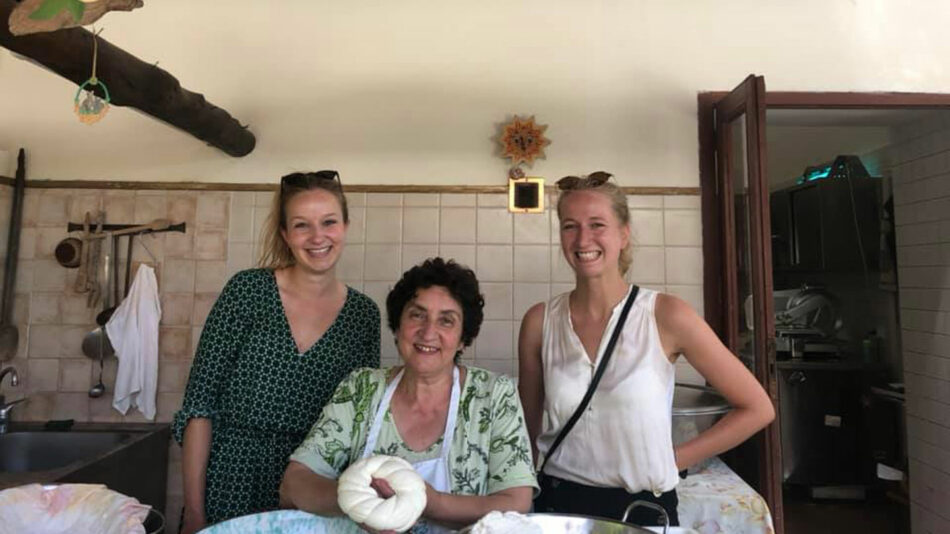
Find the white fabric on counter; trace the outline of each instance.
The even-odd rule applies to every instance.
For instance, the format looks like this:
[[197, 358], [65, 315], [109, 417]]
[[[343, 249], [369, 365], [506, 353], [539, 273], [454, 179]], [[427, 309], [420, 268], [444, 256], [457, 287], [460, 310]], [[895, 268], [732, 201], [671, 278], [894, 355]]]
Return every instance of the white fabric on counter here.
[[719, 457], [714, 457], [696, 473], [691, 473], [676, 486], [679, 503], [677, 508], [681, 527], [691, 528], [702, 534], [774, 534], [774, 528], [771, 515], [765, 500], [733, 471]]
[[142, 263], [137, 270], [136, 275], [127, 295], [105, 326], [107, 334], [115, 350], [119, 362], [114, 392], [113, 407], [124, 415], [132, 407], [137, 407], [147, 419], [153, 420], [156, 413], [159, 323], [161, 318], [161, 308], [154, 269]]

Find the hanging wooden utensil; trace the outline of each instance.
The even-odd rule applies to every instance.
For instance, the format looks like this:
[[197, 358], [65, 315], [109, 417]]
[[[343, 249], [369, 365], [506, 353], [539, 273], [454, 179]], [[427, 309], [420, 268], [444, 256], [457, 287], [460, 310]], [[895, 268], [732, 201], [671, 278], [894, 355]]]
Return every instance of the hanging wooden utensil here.
[[142, 233], [145, 232], [154, 232], [168, 229], [171, 225], [171, 221], [167, 219], [156, 219], [145, 224], [132, 226], [119, 230], [111, 231], [101, 235], [94, 235], [89, 238], [93, 239], [97, 239], [106, 237], [119, 236]]
[[[90, 258], [87, 267], [87, 280], [86, 287], [89, 294], [87, 301], [87, 307], [94, 308], [98, 306], [102, 293], [99, 274], [101, 250], [102, 250], [102, 241], [95, 239], [84, 242], [84, 246], [89, 249]], [[92, 235], [101, 234], [106, 215], [104, 211], [98, 211], [96, 218], [96, 227]]]

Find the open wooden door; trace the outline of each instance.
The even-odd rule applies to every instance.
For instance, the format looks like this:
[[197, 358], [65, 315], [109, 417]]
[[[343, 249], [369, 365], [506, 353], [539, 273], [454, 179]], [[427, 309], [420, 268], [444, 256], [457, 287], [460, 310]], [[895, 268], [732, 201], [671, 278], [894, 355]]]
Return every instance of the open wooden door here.
[[[751, 75], [730, 93], [711, 102], [705, 118], [701, 112], [701, 135], [716, 148], [713, 160], [702, 163], [707, 171], [703, 181], [704, 245], [706, 261], [706, 291], [707, 315], [725, 343], [751, 370], [769, 394], [778, 414], [778, 385], [776, 380], [769, 198], [765, 168], [765, 85], [763, 77]], [[725, 459], [738, 473], [761, 493], [770, 507], [777, 533], [783, 533], [781, 439], [778, 419]]]

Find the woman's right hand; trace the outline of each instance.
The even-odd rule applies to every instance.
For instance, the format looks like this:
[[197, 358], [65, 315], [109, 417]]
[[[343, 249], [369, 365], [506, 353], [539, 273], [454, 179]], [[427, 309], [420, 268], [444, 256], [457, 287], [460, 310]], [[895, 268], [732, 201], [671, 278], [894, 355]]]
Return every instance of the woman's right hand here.
[[[371, 487], [376, 491], [378, 496], [383, 499], [387, 499], [395, 494], [395, 492], [390, 485], [387, 480], [380, 478], [371, 478]], [[377, 531], [364, 524], [358, 524], [365, 531], [371, 534], [397, 534], [394, 530]]]
[[193, 534], [204, 528], [207, 524], [204, 514], [199, 511], [195, 511], [186, 507], [184, 511], [183, 521], [180, 530], [180, 534]]

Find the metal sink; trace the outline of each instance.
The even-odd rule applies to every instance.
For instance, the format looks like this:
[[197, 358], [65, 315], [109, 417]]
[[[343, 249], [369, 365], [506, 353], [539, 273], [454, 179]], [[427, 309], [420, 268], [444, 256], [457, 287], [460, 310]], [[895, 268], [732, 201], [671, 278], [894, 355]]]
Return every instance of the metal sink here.
[[128, 432], [84, 432], [78, 431], [60, 432], [26, 431], [0, 434], [0, 472], [17, 473], [55, 469], [67, 466], [75, 462], [94, 459], [112, 450], [117, 446], [131, 441], [133, 435]]

